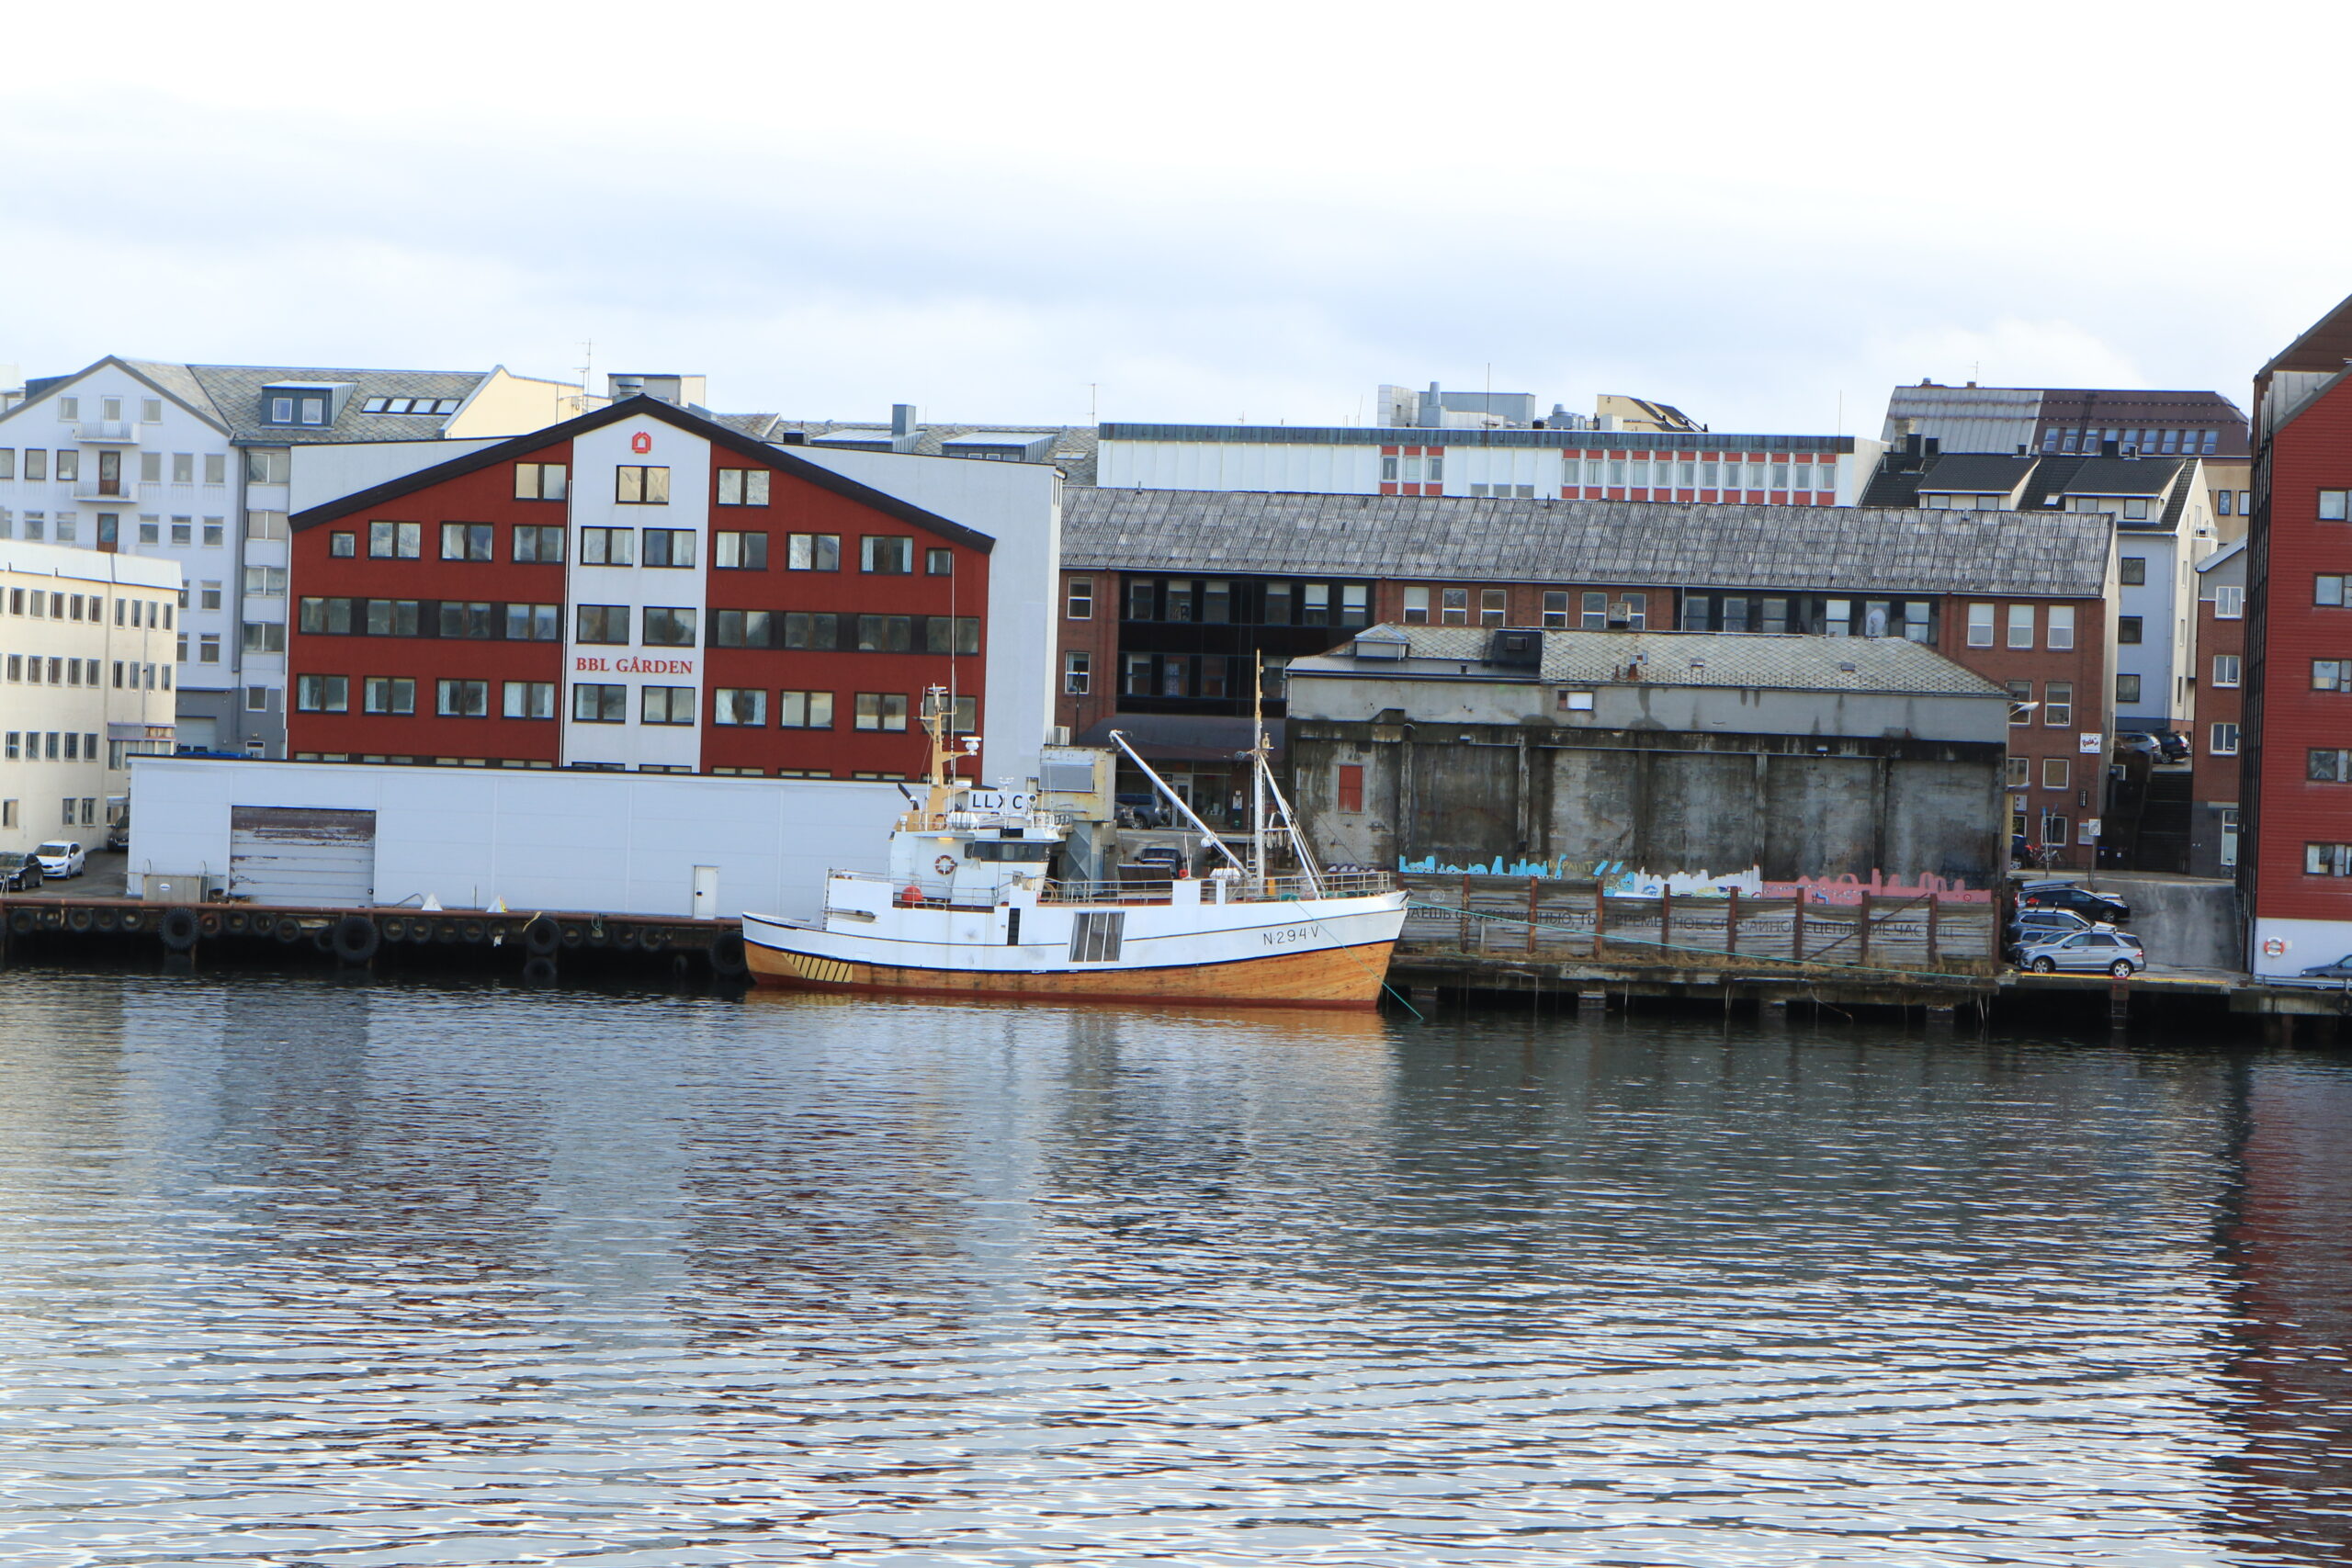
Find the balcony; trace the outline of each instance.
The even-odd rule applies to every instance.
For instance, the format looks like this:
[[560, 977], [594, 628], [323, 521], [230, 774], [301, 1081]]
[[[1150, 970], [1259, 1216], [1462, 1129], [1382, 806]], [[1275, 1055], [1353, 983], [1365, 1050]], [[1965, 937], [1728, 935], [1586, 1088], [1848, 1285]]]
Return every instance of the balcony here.
[[78, 443], [85, 445], [135, 446], [139, 443], [138, 426], [134, 423], [123, 420], [80, 421], [77, 435]]
[[85, 473], [71, 482], [73, 499], [75, 502], [128, 509], [140, 503], [141, 487], [138, 482], [125, 479], [109, 482], [92, 473]]

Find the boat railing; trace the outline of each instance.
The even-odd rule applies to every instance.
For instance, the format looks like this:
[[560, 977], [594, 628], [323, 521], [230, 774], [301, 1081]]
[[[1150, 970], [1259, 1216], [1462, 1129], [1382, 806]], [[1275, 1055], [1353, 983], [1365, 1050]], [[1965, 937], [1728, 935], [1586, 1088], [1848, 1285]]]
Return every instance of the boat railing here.
[[[1271, 877], [1262, 896], [1245, 879], [1199, 878], [1203, 902], [1216, 902], [1216, 888], [1222, 879], [1227, 902], [1289, 901], [1319, 897], [1363, 897], [1395, 891], [1395, 874], [1381, 870], [1325, 874], [1317, 880], [1295, 874]], [[1047, 881], [1040, 896], [1042, 903], [1167, 903], [1172, 898], [1174, 884], [1170, 881]]]

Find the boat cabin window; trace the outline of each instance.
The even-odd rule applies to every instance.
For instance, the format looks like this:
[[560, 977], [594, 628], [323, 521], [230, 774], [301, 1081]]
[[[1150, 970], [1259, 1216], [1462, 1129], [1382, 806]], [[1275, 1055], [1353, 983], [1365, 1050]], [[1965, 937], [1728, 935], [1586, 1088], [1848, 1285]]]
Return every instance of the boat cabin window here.
[[1003, 862], [1042, 862], [1050, 859], [1054, 845], [1050, 840], [975, 840], [965, 846], [965, 858], [975, 861]]
[[1069, 957], [1072, 962], [1116, 962], [1120, 959], [1124, 922], [1124, 911], [1081, 912], [1074, 916]]

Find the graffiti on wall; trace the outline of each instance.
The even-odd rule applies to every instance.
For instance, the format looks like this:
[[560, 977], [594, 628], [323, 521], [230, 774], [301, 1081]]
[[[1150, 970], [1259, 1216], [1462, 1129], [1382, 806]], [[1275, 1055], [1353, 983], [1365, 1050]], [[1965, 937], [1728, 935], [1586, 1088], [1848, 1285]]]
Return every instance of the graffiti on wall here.
[[1503, 858], [1466, 864], [1440, 863], [1433, 854], [1416, 861], [1400, 858], [1397, 870], [1407, 874], [1489, 875], [1596, 883], [1608, 896], [1632, 897], [1724, 897], [1735, 891], [1750, 897], [1795, 898], [1802, 892], [1810, 902], [1858, 905], [1866, 895], [1874, 900], [1917, 898], [1933, 895], [1944, 900], [1966, 903], [1990, 903], [1990, 890], [1968, 888], [1964, 880], [1931, 874], [1890, 878], [1874, 869], [1866, 879], [1851, 874], [1780, 882], [1764, 881], [1758, 867], [1717, 875], [1705, 871], [1657, 873], [1607, 861], [1589, 865], [1563, 859], [1539, 860]]

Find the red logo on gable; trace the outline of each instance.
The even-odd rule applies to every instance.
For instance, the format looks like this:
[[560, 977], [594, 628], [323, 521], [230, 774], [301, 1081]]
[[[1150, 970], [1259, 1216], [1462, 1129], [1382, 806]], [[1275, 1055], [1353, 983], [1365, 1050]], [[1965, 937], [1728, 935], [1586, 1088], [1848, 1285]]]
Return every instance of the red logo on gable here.
[[637, 454], [646, 454], [650, 452], [652, 446], [652, 437], [649, 432], [639, 431], [631, 436], [631, 450]]

